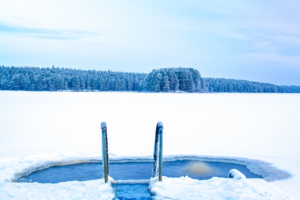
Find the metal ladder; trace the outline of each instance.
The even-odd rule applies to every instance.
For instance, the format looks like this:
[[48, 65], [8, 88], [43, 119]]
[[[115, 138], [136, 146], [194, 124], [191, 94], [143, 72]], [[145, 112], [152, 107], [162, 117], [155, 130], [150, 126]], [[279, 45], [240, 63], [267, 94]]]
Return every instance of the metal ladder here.
[[[158, 177], [159, 181], [162, 181], [162, 167], [163, 147], [163, 124], [162, 122], [158, 122], [156, 128], [155, 136], [154, 153], [153, 155], [154, 159], [153, 169], [152, 173], [152, 177]], [[105, 182], [106, 183], [108, 182], [109, 170], [109, 163], [108, 146], [107, 131], [107, 127], [106, 122], [102, 122], [101, 124], [102, 134], [102, 156], [103, 170], [103, 174]]]

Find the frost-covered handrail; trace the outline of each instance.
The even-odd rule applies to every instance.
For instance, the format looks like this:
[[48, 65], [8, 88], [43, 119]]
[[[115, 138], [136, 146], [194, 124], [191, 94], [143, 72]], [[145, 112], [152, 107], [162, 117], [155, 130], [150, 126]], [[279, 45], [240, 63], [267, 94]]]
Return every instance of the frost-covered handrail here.
[[105, 179], [105, 183], [107, 183], [108, 179], [109, 171], [109, 163], [108, 150], [107, 133], [107, 129], [106, 122], [102, 122], [101, 124], [102, 134], [102, 159], [103, 171], [103, 175]]
[[163, 124], [162, 122], [158, 122], [157, 124], [155, 136], [154, 154], [154, 163], [152, 177], [156, 177], [157, 176], [159, 177], [159, 181], [162, 181], [162, 159], [163, 153], [162, 155], [163, 147]]

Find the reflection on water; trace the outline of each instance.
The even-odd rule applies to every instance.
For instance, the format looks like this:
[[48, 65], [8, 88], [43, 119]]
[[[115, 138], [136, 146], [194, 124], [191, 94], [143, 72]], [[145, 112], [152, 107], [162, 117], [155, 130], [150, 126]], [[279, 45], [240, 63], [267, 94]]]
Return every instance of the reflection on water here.
[[188, 174], [192, 174], [196, 175], [207, 174], [212, 172], [212, 168], [207, 164], [203, 162], [195, 162], [188, 164], [186, 167], [185, 173], [186, 172]]
[[[243, 173], [248, 178], [262, 178], [261, 176], [254, 174], [248, 170], [247, 166], [230, 163], [218, 162], [208, 162], [186, 161], [163, 162], [163, 176], [172, 177], [188, 176], [192, 178], [201, 180], [205, 179], [209, 179], [213, 177], [228, 177], [228, 172], [232, 169], [236, 169]], [[102, 178], [102, 163], [87, 163], [85, 164], [80, 164], [63, 166], [51, 167], [50, 168], [35, 172], [19, 180], [19, 182], [28, 182], [51, 183], [56, 183], [76, 180], [81, 181], [93, 180]], [[151, 179], [153, 163], [147, 162], [138, 162], [136, 163], [133, 162], [129, 163], [110, 163], [110, 176], [116, 180], [143, 179]]]

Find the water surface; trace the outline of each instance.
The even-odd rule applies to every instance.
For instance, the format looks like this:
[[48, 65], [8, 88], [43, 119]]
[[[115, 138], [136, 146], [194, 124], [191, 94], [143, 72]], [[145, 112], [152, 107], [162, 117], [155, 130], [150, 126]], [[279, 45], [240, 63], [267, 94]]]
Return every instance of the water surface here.
[[[262, 178], [262, 177], [251, 172], [249, 170], [246, 166], [237, 164], [220, 162], [207, 162], [185, 161], [172, 161], [170, 162], [164, 162], [162, 172], [163, 176], [172, 177], [188, 176], [192, 178], [200, 180], [209, 179], [213, 177], [228, 177], [228, 172], [232, 169], [236, 169], [243, 173], [248, 178]], [[55, 166], [39, 171], [34, 172], [31, 174], [18, 180], [20, 182], [28, 182], [51, 183], [56, 183], [70, 181], [82, 181], [93, 180], [102, 178], [102, 163], [86, 163], [84, 164], [80, 164], [61, 166]], [[144, 179], [150, 179], [152, 175], [152, 171], [153, 163], [147, 162], [130, 162], [126, 163], [111, 163], [109, 167], [111, 177], [116, 180], [128, 180], [133, 179], [137, 180]], [[202, 169], [203, 165], [209, 168]], [[194, 169], [196, 165], [196, 170]]]

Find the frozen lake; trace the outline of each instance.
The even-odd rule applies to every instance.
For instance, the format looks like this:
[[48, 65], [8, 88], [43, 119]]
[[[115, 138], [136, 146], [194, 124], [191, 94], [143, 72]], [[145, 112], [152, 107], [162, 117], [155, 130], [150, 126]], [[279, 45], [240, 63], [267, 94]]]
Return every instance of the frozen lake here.
[[40, 154], [71, 152], [101, 152], [101, 137], [100, 123], [106, 120], [108, 128], [108, 139], [110, 156], [149, 156], [153, 154], [155, 125], [160, 120], [164, 123], [164, 155], [205, 155], [250, 158], [273, 163], [275, 167], [288, 171], [294, 176], [290, 179], [272, 182], [271, 183], [286, 192], [300, 198], [298, 187], [300, 183], [300, 133], [300, 94], [162, 94], [115, 92], [83, 93], [67, 92], [24, 92], [0, 91], [0, 159], [28, 156]]

